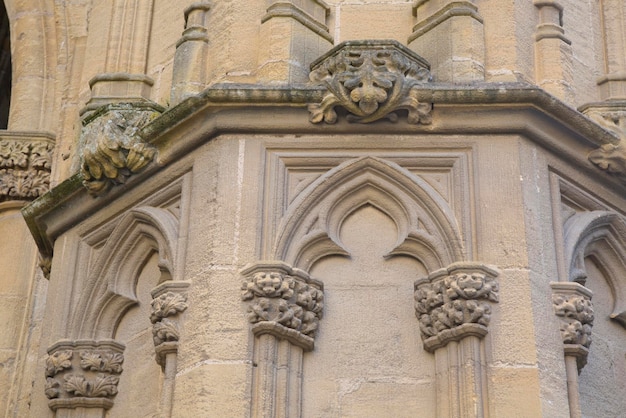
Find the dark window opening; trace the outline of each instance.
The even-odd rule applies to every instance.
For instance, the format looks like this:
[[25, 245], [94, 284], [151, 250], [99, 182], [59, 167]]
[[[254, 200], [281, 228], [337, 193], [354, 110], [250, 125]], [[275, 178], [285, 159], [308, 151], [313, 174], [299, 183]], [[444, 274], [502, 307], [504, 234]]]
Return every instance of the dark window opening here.
[[0, 0], [0, 129], [7, 129], [11, 91], [11, 58], [10, 41], [9, 22], [7, 13], [3, 2]]

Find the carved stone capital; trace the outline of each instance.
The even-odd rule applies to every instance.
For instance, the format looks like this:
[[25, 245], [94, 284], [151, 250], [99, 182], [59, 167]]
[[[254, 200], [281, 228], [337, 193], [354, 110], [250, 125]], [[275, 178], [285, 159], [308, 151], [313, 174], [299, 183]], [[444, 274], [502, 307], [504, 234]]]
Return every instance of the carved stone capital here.
[[49, 348], [45, 372], [46, 380], [45, 393], [49, 401], [49, 407], [54, 410], [61, 408], [97, 407], [108, 409], [113, 406], [113, 398], [118, 392], [117, 387], [122, 370], [124, 346], [112, 340], [101, 341], [83, 340], [77, 341], [60, 341]]
[[591, 301], [592, 295], [591, 291], [578, 283], [572, 282], [559, 282], [551, 284], [553, 291], [553, 295], [552, 299], [555, 313], [560, 320], [560, 329], [566, 355], [574, 355], [577, 359], [578, 369], [581, 370], [586, 365], [588, 350], [592, 341], [592, 330], [594, 318], [594, 314], [593, 305]]
[[153, 299], [151, 305], [151, 314], [150, 319], [153, 325], [153, 339], [157, 356], [157, 361], [162, 367], [165, 363], [165, 354], [177, 352], [178, 344], [180, 337], [180, 330], [179, 317], [188, 307], [186, 291], [190, 283], [186, 282], [182, 282], [168, 281], [159, 286], [152, 291]]
[[160, 109], [155, 106], [143, 104], [119, 104], [104, 106], [98, 111], [91, 115], [83, 122], [84, 126], [81, 135], [81, 155], [82, 159], [81, 170], [84, 185], [92, 195], [101, 194], [113, 185], [124, 183], [129, 176], [140, 171], [153, 160], [157, 150], [151, 145], [146, 143], [138, 134], [139, 130], [160, 114]]
[[246, 268], [242, 272], [244, 279], [242, 286], [242, 300], [248, 302], [248, 319], [253, 326], [252, 331], [256, 334], [269, 333], [288, 340], [306, 350], [312, 350], [315, 333], [319, 325], [323, 310], [323, 288], [321, 283], [312, 279], [303, 271], [289, 266], [283, 262], [257, 263]]
[[326, 86], [329, 92], [323, 99], [321, 103], [308, 105], [311, 123], [335, 123], [337, 119], [336, 107], [343, 107], [349, 114], [346, 118], [351, 122], [367, 123], [385, 118], [395, 122], [398, 118], [397, 111], [405, 109], [408, 113], [408, 122], [412, 124], [430, 124], [432, 105], [428, 103], [420, 103], [417, 98], [417, 86], [430, 81], [429, 64], [422, 58], [396, 41], [348, 41], [340, 44], [311, 64], [310, 78], [312, 82]]
[[52, 138], [38, 134], [34, 134], [7, 131], [0, 133], [0, 202], [8, 200], [32, 200], [40, 196], [49, 190], [54, 142]]
[[496, 280], [498, 273], [494, 268], [480, 264], [464, 263], [455, 263], [449, 267], [431, 273], [427, 278], [416, 281], [415, 286], [415, 305], [416, 315], [419, 321], [424, 347], [428, 352], [434, 352], [437, 348], [445, 346], [449, 341], [457, 341], [468, 336], [472, 335], [482, 338], [487, 334], [491, 315], [491, 303], [498, 303], [498, 284]]

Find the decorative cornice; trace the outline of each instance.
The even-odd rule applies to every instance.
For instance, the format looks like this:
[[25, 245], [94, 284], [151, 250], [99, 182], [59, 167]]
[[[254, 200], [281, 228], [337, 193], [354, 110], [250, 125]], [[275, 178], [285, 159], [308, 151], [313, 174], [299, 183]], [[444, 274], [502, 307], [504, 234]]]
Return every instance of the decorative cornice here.
[[54, 140], [50, 135], [38, 133], [16, 132], [5, 131], [0, 133], [0, 202], [8, 200], [32, 200], [44, 194], [49, 190], [52, 161], [52, 156], [54, 148]]
[[589, 289], [577, 283], [571, 282], [559, 282], [551, 284], [553, 291], [553, 296], [552, 300], [556, 316], [560, 318], [560, 330], [566, 355], [572, 355], [576, 357], [579, 371], [584, 367], [587, 361], [587, 354], [592, 341], [591, 337], [594, 318], [594, 312], [593, 305], [591, 301], [592, 293]]
[[426, 278], [415, 282], [415, 310], [420, 324], [420, 328], [425, 349], [430, 352], [446, 345], [451, 341], [457, 341], [471, 335], [483, 338], [487, 333], [491, 315], [491, 303], [498, 303], [498, 284], [496, 280], [498, 273], [494, 268], [480, 264], [468, 263], [456, 263], [447, 268], [435, 271]]
[[138, 134], [139, 130], [160, 114], [159, 110], [153, 106], [142, 104], [117, 104], [105, 106], [85, 120], [81, 138], [82, 149], [81, 154], [82, 161], [81, 170], [84, 185], [92, 195], [98, 195], [104, 192], [114, 185], [124, 183], [131, 174], [138, 172], [151, 162], [156, 153], [156, 148], [144, 142]]
[[119, 382], [119, 377], [123, 370], [122, 366], [124, 359], [123, 354], [124, 346], [112, 340], [102, 341], [81, 340], [77, 341], [60, 341], [49, 348], [45, 371], [46, 380], [45, 394], [49, 401], [49, 407], [54, 410], [61, 408], [97, 407], [107, 409], [111, 408], [113, 404], [112, 398], [118, 393], [117, 386]]
[[182, 282], [168, 281], [159, 286], [152, 291], [151, 314], [150, 319], [153, 325], [152, 334], [158, 363], [163, 366], [165, 363], [165, 357], [167, 353], [176, 353], [178, 348], [178, 342], [180, 338], [180, 326], [179, 322], [180, 316], [188, 307], [186, 291], [190, 283], [186, 282]]
[[289, 340], [307, 350], [312, 350], [315, 333], [319, 325], [319, 321], [322, 317], [323, 305], [323, 293], [321, 283], [311, 279], [304, 271], [293, 268], [282, 262], [271, 262], [269, 263], [259, 263], [246, 268], [242, 272], [244, 279], [242, 286], [242, 300], [248, 302], [248, 320], [253, 325], [252, 330], [255, 335], [267, 333]]
[[308, 105], [311, 123], [327, 122], [332, 124], [337, 121], [336, 106], [344, 107], [349, 113], [347, 119], [352, 122], [367, 123], [385, 118], [395, 122], [398, 118], [397, 110], [408, 110], [408, 122], [412, 124], [430, 124], [432, 107], [431, 103], [420, 103], [417, 97], [417, 86], [430, 81], [429, 65], [425, 60], [396, 41], [373, 41], [350, 41], [342, 43], [311, 64], [310, 79], [315, 83], [324, 85], [330, 91], [319, 104]]

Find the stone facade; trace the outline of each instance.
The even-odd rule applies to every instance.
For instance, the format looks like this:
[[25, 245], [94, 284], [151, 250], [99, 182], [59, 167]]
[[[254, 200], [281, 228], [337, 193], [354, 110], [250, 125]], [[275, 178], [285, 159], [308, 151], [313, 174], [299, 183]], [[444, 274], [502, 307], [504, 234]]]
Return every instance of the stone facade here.
[[626, 411], [626, 103], [626, 7], [623, 1], [406, 0], [165, 1], [143, 0], [4, 0], [0, 40], [10, 40], [11, 86], [8, 128], [0, 133], [0, 243], [0, 417], [616, 417]]

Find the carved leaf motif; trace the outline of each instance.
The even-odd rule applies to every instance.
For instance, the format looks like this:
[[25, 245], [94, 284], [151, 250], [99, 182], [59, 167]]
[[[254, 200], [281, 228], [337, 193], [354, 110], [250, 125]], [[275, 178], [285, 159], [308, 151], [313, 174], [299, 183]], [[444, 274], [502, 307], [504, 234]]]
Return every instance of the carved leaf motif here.
[[95, 371], [100, 371], [101, 363], [102, 360], [100, 354], [96, 352], [88, 351], [90, 352], [81, 352], [80, 354], [81, 360], [80, 364], [83, 369]]
[[570, 296], [555, 294], [553, 298], [554, 307], [556, 315], [562, 318], [561, 327], [561, 332], [564, 344], [580, 344], [588, 348], [592, 341], [592, 328], [594, 317], [594, 313], [593, 306], [590, 300], [585, 297], [578, 295], [570, 295]]
[[51, 165], [52, 153], [53, 145], [48, 143], [43, 142], [33, 143], [30, 156], [30, 165], [34, 168], [40, 170], [44, 169], [49, 171], [51, 169]]
[[69, 374], [65, 376], [65, 382], [63, 386], [64, 390], [69, 393], [73, 394], [77, 396], [89, 396], [89, 383], [84, 376], [80, 375]]
[[115, 373], [121, 373], [123, 370], [122, 365], [124, 358], [121, 353], [105, 353], [102, 357], [102, 361], [100, 371]]
[[459, 273], [452, 276], [446, 277], [445, 282], [448, 297], [452, 299], [460, 297], [464, 299], [479, 299], [483, 298], [494, 302], [498, 302], [498, 295], [497, 297], [498, 286], [496, 281], [481, 273]]
[[60, 383], [58, 380], [48, 377], [46, 379], [45, 390], [45, 394], [49, 400], [50, 399], [51, 399], [59, 397], [60, 393]]
[[16, 141], [0, 141], [0, 168], [28, 168], [28, 158], [30, 154], [30, 145], [28, 142]]
[[178, 341], [180, 333], [177, 324], [173, 321], [166, 318], [161, 321], [154, 324], [153, 327], [153, 338], [155, 346], [157, 346], [164, 342]]
[[115, 376], [102, 374], [98, 374], [94, 380], [92, 384], [90, 396], [95, 397], [104, 397], [116, 395], [118, 393], [117, 386], [119, 382], [119, 377]]
[[71, 368], [71, 361], [73, 354], [73, 350], [61, 350], [63, 351], [58, 351], [49, 356], [46, 360], [46, 377], [52, 377], [62, 370]]
[[168, 292], [152, 300], [152, 313], [150, 318], [152, 323], [156, 323], [163, 318], [185, 311], [188, 306], [186, 302], [186, 295], [173, 292]]
[[321, 63], [316, 65], [310, 75], [312, 81], [326, 86], [330, 93], [324, 97], [321, 104], [309, 104], [310, 119], [311, 123], [335, 123], [338, 117], [334, 109], [337, 105], [343, 107], [349, 112], [348, 120], [352, 122], [366, 123], [385, 118], [395, 122], [399, 116], [395, 112], [404, 108], [409, 111], [408, 123], [430, 123], [430, 112], [433, 107], [429, 104], [421, 105], [417, 99], [416, 86], [430, 80], [430, 73], [423, 65], [409, 57], [406, 52], [400, 52], [401, 46], [394, 44], [378, 45], [370, 43], [357, 44], [353, 42], [343, 46], [335, 55], [328, 57]]

